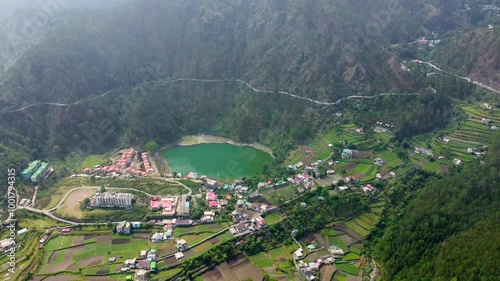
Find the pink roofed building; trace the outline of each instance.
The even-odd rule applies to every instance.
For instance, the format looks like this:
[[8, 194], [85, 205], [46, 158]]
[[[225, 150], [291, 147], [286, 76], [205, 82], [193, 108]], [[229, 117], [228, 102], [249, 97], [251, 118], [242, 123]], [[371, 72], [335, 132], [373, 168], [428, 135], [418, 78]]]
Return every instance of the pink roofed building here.
[[174, 215], [175, 213], [175, 203], [173, 198], [167, 198], [159, 199], [156, 195], [150, 202], [150, 207], [152, 211], [162, 210], [162, 214], [167, 215]]
[[212, 208], [217, 208], [217, 202], [215, 201], [209, 201], [209, 207]]

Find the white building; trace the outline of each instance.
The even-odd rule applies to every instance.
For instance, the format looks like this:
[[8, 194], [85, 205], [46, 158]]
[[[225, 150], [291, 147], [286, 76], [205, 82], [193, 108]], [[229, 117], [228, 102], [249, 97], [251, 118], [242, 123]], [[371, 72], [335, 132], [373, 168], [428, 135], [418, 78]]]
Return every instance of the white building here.
[[93, 206], [100, 207], [131, 207], [133, 199], [135, 199], [135, 195], [128, 193], [113, 193], [105, 192], [103, 193], [96, 193], [94, 197], [92, 197], [91, 201]]

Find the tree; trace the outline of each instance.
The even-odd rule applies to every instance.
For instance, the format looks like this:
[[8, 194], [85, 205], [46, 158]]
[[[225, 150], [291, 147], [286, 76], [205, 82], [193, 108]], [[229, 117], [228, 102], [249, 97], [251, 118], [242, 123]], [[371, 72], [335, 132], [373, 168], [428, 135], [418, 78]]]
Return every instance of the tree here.
[[145, 146], [145, 148], [146, 150], [151, 152], [155, 152], [158, 148], [159, 147], [156, 141], [152, 140], [148, 142], [147, 142]]
[[[99, 190], [100, 193], [104, 193], [106, 190], [107, 189], [103, 186], [101, 186]], [[88, 199], [87, 197], [86, 199]]]

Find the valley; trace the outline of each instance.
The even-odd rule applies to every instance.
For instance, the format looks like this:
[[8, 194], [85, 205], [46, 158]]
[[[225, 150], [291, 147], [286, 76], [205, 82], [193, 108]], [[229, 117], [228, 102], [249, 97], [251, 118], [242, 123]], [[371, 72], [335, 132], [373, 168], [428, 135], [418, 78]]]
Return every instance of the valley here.
[[[1, 0], [0, 31], [0, 171], [1, 188], [0, 271], [8, 280], [65, 281], [108, 281], [219, 280], [234, 281], [319, 280], [323, 281], [490, 280], [497, 278], [498, 219], [500, 160], [500, 94], [498, 71], [500, 9], [494, 1], [433, 1], [345, 0], [249, 1], [229, 0], [113, 1], [101, 6], [100, 1], [42, 4], [11, 3]], [[13, 39], [35, 22], [37, 27], [32, 42], [17, 46]]]

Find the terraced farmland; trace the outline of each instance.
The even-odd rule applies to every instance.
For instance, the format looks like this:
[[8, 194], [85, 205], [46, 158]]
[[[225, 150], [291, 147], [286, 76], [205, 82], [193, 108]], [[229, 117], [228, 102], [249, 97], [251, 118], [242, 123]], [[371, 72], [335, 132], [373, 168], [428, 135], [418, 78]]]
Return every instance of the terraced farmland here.
[[[451, 139], [448, 146], [453, 155], [463, 161], [471, 161], [475, 157], [467, 152], [467, 148], [476, 148], [480, 149], [488, 145], [491, 141], [492, 131], [489, 127], [493, 126], [500, 127], [500, 111], [495, 108], [491, 110], [487, 110], [477, 105], [467, 105], [462, 107], [462, 109], [470, 118], [458, 125], [456, 129], [452, 131], [450, 135]], [[489, 125], [483, 124], [483, 118], [491, 120], [490, 121]]]

